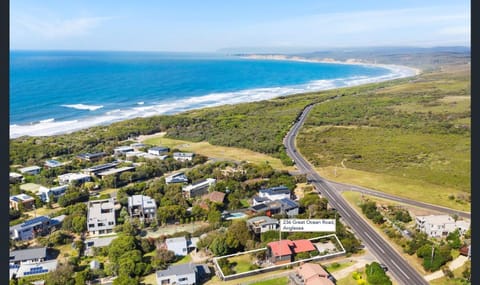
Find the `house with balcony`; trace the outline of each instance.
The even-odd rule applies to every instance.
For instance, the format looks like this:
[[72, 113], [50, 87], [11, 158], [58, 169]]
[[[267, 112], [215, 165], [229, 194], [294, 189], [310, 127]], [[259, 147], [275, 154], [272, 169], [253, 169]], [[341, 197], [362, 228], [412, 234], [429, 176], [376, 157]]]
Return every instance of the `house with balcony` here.
[[87, 228], [89, 234], [94, 235], [99, 235], [112, 233], [116, 225], [115, 218], [115, 213], [114, 202], [113, 198], [108, 199], [88, 201]]
[[9, 260], [9, 264], [12, 265], [16, 265], [36, 263], [41, 262], [46, 260], [47, 254], [47, 248], [45, 247], [39, 247], [37, 248], [30, 248], [10, 251]]
[[277, 186], [279, 187], [274, 187], [266, 189], [263, 189], [259, 190], [259, 197], [268, 199], [271, 201], [280, 200], [286, 198], [291, 198], [291, 193], [289, 189], [285, 186]]
[[258, 216], [247, 220], [247, 225], [250, 230], [254, 233], [258, 235], [265, 232], [273, 230], [278, 230], [279, 226], [279, 221], [276, 219], [271, 218], [267, 216]]
[[204, 195], [208, 193], [208, 188], [216, 183], [216, 179], [210, 178], [205, 179], [207, 180], [203, 180], [194, 184], [188, 185], [182, 187], [182, 191], [185, 197], [188, 198], [192, 198]]
[[428, 216], [417, 216], [415, 221], [418, 229], [423, 232], [424, 232], [430, 237], [440, 238], [445, 237], [449, 234], [457, 229], [459, 229], [460, 234], [464, 234], [470, 227], [470, 223], [466, 221], [461, 220], [455, 221], [451, 216], [447, 215], [430, 215]]
[[155, 200], [147, 196], [141, 195], [134, 195], [129, 197], [128, 198], [128, 211], [131, 218], [138, 217], [142, 222], [147, 221], [145, 222], [150, 222], [156, 219], [156, 210], [157, 208]]

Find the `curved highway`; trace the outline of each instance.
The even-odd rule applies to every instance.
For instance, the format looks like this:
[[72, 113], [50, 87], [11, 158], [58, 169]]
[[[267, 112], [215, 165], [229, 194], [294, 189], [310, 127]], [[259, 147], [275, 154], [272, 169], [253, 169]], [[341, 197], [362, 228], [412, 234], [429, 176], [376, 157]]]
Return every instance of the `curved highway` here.
[[321, 194], [327, 198], [331, 206], [335, 208], [345, 221], [362, 240], [380, 262], [386, 265], [393, 276], [397, 280], [399, 284], [412, 285], [430, 284], [414, 268], [410, 266], [392, 246], [386, 241], [361, 217], [357, 213], [343, 198], [337, 190], [332, 187], [330, 183], [318, 175], [312, 166], [297, 152], [295, 144], [295, 139], [309, 112], [314, 106], [309, 104], [304, 110], [285, 138], [284, 143], [287, 153], [294, 161], [298, 169], [307, 175], [307, 177]]

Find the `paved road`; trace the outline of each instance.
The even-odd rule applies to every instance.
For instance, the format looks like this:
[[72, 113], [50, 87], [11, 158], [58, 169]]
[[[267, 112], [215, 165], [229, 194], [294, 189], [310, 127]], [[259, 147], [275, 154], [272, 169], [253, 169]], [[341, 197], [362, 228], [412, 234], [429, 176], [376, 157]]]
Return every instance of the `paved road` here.
[[354, 191], [359, 192], [364, 194], [378, 197], [398, 202], [415, 206], [448, 214], [452, 215], [456, 214], [460, 217], [471, 219], [471, 214], [467, 212], [452, 209], [440, 206], [430, 204], [396, 196], [382, 192], [362, 187], [341, 183], [329, 181], [330, 184], [334, 186], [337, 190], [342, 191]]
[[302, 113], [285, 138], [284, 141], [288, 155], [295, 161], [297, 168], [307, 175], [307, 177], [321, 194], [327, 198], [329, 202], [339, 213], [346, 222], [363, 241], [377, 259], [388, 267], [391, 273], [399, 284], [410, 285], [414, 285], [429, 284], [421, 275], [403, 259], [397, 251], [393, 248], [361, 217], [357, 213], [343, 198], [337, 190], [327, 181], [320, 177], [314, 169], [297, 151], [295, 144], [295, 138], [307, 115], [314, 105], [309, 105]]

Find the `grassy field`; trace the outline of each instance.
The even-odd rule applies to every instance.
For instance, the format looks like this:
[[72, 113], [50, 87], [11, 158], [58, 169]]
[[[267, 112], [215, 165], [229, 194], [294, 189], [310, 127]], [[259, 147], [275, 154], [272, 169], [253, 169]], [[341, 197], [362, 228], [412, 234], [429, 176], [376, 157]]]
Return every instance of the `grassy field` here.
[[293, 270], [292, 269], [286, 270], [288, 269], [283, 269], [281, 270], [258, 274], [256, 274], [252, 276], [236, 279], [228, 281], [222, 281], [218, 276], [214, 276], [207, 282], [203, 285], [227, 285], [250, 284], [255, 282], [259, 280], [268, 280], [283, 277]]
[[361, 91], [316, 105], [313, 109], [300, 132], [296, 142], [302, 154], [329, 179], [359, 185], [426, 202], [466, 211], [470, 211], [470, 194], [471, 190], [470, 175], [471, 170], [470, 163], [471, 144], [470, 127], [470, 69], [466, 66], [422, 74], [412, 79], [386, 85]]
[[[351, 272], [347, 277], [337, 280], [336, 285], [358, 285], [357, 280], [356, 281], [353, 277], [355, 272]], [[364, 271], [365, 271], [365, 267], [361, 269], [356, 271], [356, 272], [360, 273], [361, 278], [366, 281], [367, 276], [366, 275]], [[393, 285], [397, 285], [398, 283], [390, 277], [391, 280]], [[369, 285], [371, 283], [366, 282], [365, 285]]]
[[237, 273], [248, 272], [246, 271], [252, 270], [252, 258], [249, 254], [245, 254], [243, 255], [236, 256], [234, 257], [228, 258], [229, 263], [234, 264], [233, 270]]
[[343, 262], [337, 263], [337, 262], [330, 264], [329, 263], [326, 267], [326, 270], [330, 273], [331, 273], [344, 269], [353, 265], [357, 262], [355, 261], [346, 261], [348, 262]]
[[192, 261], [192, 257], [189, 255], [187, 255], [185, 256], [176, 262], [174, 264], [176, 265], [190, 263]]
[[260, 281], [255, 283], [251, 283], [251, 285], [287, 285], [288, 283], [288, 277], [279, 277], [281, 278], [269, 279], [271, 280]]
[[[462, 198], [468, 195], [464, 192], [452, 187], [439, 186], [435, 184], [413, 179], [358, 170], [346, 168], [330, 166], [331, 167], [316, 168], [317, 172], [322, 176], [330, 180], [347, 183], [377, 190], [403, 197], [428, 203], [447, 207], [464, 211], [471, 211], [471, 204], [467, 202]], [[451, 195], [458, 198], [450, 199]]]
[[144, 143], [154, 145], [160, 145], [183, 150], [201, 154], [210, 158], [238, 161], [247, 161], [255, 163], [259, 163], [268, 162], [273, 168], [281, 170], [292, 170], [295, 168], [285, 166], [281, 163], [280, 159], [264, 154], [245, 149], [212, 145], [207, 142], [191, 142], [189, 141], [166, 138], [161, 134], [157, 135], [144, 140]]

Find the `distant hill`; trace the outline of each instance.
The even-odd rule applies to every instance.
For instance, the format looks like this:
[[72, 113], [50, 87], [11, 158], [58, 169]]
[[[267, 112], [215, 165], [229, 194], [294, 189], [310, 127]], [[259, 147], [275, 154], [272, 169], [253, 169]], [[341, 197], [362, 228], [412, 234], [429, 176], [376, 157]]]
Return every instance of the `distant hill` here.
[[[297, 56], [312, 59], [328, 59], [340, 61], [345, 61], [355, 59], [355, 61], [360, 61], [368, 63], [397, 64], [417, 67], [425, 70], [438, 69], [440, 66], [454, 64], [466, 64], [470, 62], [471, 58], [471, 48], [462, 46], [451, 46], [449, 47], [433, 47], [429, 48], [413, 47], [371, 47], [349, 48], [342, 48], [328, 49], [310, 52], [283, 53], [265, 52], [259, 52], [254, 54], [270, 55], [271, 54], [282, 54], [292, 56]], [[237, 53], [238, 56], [250, 55], [254, 53]]]

